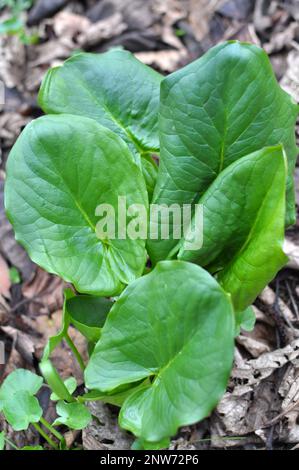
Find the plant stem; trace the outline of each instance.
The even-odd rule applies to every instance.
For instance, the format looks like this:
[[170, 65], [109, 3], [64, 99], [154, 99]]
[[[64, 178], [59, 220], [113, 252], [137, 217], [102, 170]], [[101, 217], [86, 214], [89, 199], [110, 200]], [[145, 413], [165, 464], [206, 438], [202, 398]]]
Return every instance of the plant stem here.
[[43, 438], [47, 441], [50, 446], [56, 450], [58, 450], [58, 446], [55, 443], [42, 429], [37, 423], [32, 423], [35, 428]]
[[64, 439], [63, 435], [58, 432], [49, 422], [42, 417], [41, 416], [40, 422], [43, 426], [49, 430], [58, 440], [63, 441], [64, 441]]
[[65, 337], [65, 339], [72, 352], [77, 360], [82, 371], [86, 370], [85, 369], [85, 365], [81, 356], [75, 345], [69, 335], [66, 332]]
[[8, 439], [9, 438], [4, 437], [5, 442], [11, 446], [14, 450], [20, 450], [15, 444]]

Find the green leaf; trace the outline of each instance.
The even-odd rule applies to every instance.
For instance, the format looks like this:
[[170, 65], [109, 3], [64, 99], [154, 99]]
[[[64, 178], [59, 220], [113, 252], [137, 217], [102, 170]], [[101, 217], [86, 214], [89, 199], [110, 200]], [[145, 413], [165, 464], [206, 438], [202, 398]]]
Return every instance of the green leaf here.
[[1, 433], [0, 431], [0, 451], [4, 450], [5, 448], [5, 434], [3, 430]]
[[14, 394], [21, 391], [28, 394], [33, 396], [38, 392], [41, 387], [43, 383], [43, 378], [27, 370], [23, 369], [17, 369], [10, 374], [4, 381], [0, 389], [0, 411], [3, 407], [5, 402], [13, 397]]
[[42, 451], [44, 450], [42, 446], [26, 446], [20, 449], [22, 451]]
[[59, 416], [52, 425], [57, 426], [63, 424], [67, 426], [72, 429], [78, 430], [83, 429], [89, 424], [92, 418], [91, 414], [89, 410], [85, 405], [78, 403], [67, 403], [63, 401], [59, 401], [56, 408], [57, 413]]
[[101, 334], [101, 330], [105, 322], [108, 313], [113, 305], [112, 301], [105, 298], [83, 295], [70, 298], [66, 304], [66, 308], [71, 318], [71, 323], [91, 342], [95, 342], [99, 340]]
[[[291, 224], [295, 222], [293, 174], [297, 152], [295, 138], [295, 124], [299, 106], [278, 85], [268, 57], [264, 51], [252, 44], [230, 41], [212, 48], [204, 56], [187, 66], [165, 78], [161, 85], [160, 129], [161, 153], [159, 172], [153, 200], [154, 204], [192, 204], [198, 200], [222, 171], [232, 163], [249, 154], [267, 146], [283, 144], [288, 160], [287, 201], [286, 224]], [[165, 259], [176, 244], [176, 240], [149, 240], [148, 247], [152, 261]], [[221, 213], [221, 201], [218, 201], [218, 209]]]
[[101, 203], [110, 204], [115, 211], [117, 223], [119, 196], [126, 196], [127, 207], [137, 203], [147, 208], [148, 200], [143, 177], [125, 143], [115, 134], [88, 118], [66, 115], [59, 116], [45, 116], [30, 123], [19, 138], [9, 157], [7, 168], [7, 178], [5, 190], [5, 201], [7, 213], [14, 227], [17, 239], [26, 249], [33, 261], [49, 272], [57, 274], [66, 281], [73, 283], [79, 292], [105, 296], [115, 295], [121, 292], [125, 285], [143, 274], [146, 259], [145, 240], [120, 239], [116, 230], [116, 239], [98, 239], [96, 226], [100, 219], [96, 215], [96, 209]]
[[[64, 382], [64, 384], [69, 393], [72, 395], [75, 390], [76, 390], [77, 386], [77, 382], [75, 378], [73, 377], [68, 377]], [[59, 401], [61, 398], [53, 392], [50, 397], [51, 400], [54, 401]]]
[[[131, 53], [123, 50], [112, 50], [103, 54], [91, 54], [85, 53], [79, 54], [67, 60], [62, 67], [57, 67], [50, 70], [43, 81], [39, 95], [39, 104], [46, 113], [51, 114], [69, 113], [88, 117], [94, 119], [120, 136], [125, 140], [134, 154], [137, 161], [140, 162], [140, 156], [143, 163], [144, 173], [149, 191], [153, 189], [152, 172], [148, 175], [149, 169], [148, 160], [149, 154], [159, 150], [158, 126], [158, 116], [160, 85], [162, 76], [136, 59]], [[153, 160], [150, 166], [154, 166]]]
[[17, 268], [15, 267], [11, 267], [9, 271], [9, 275], [11, 283], [14, 284], [20, 284], [21, 282], [21, 277], [19, 272]]
[[168, 448], [170, 444], [170, 440], [171, 439], [167, 438], [155, 443], [144, 441], [146, 440], [140, 439], [136, 439], [133, 444], [131, 448], [133, 450], [153, 450], [168, 449]]
[[253, 330], [255, 325], [256, 319], [256, 317], [252, 306], [248, 306], [244, 311], [236, 313], [236, 335], [237, 337], [240, 333], [241, 328], [242, 329], [249, 332]]
[[12, 35], [20, 33], [23, 29], [24, 28], [24, 24], [22, 20], [18, 17], [12, 17], [0, 23], [0, 34], [5, 34]]
[[[212, 184], [199, 201], [203, 206], [203, 246], [198, 250], [188, 250], [185, 240], [182, 242], [178, 255], [179, 259], [196, 262], [211, 271], [217, 273], [217, 278], [227, 292], [231, 293], [236, 311], [242, 311], [253, 302], [261, 290], [271, 281], [278, 271], [286, 263], [287, 258], [282, 249], [284, 238], [286, 164], [281, 146], [264, 149], [242, 158], [225, 169]], [[186, 234], [187, 241], [190, 236]]]
[[78, 399], [83, 402], [90, 401], [99, 401], [116, 406], [121, 407], [127, 398], [133, 393], [139, 390], [144, 388], [149, 382], [148, 378], [146, 380], [136, 385], [137, 384], [122, 385], [112, 392], [108, 393], [103, 393], [97, 390], [92, 390], [85, 394], [79, 397]]
[[53, 393], [61, 399], [69, 401], [73, 401], [73, 397], [68, 390], [57, 371], [51, 362], [50, 359], [51, 354], [54, 350], [61, 342], [65, 338], [67, 334], [70, 323], [70, 317], [67, 311], [66, 306], [66, 302], [70, 299], [75, 296], [74, 292], [70, 289], [64, 289], [64, 301], [62, 319], [62, 325], [60, 331], [55, 335], [49, 338], [47, 343], [44, 349], [43, 355], [39, 366], [42, 373], [46, 381], [49, 385]]
[[130, 284], [114, 305], [108, 316], [100, 338], [85, 372], [85, 383], [88, 388], [109, 392], [124, 384], [133, 383], [149, 377], [151, 383], [132, 393], [124, 403], [120, 416], [120, 425], [146, 441], [156, 442], [175, 434], [179, 426], [194, 423], [208, 415], [224, 392], [232, 363], [233, 353], [234, 321], [231, 303], [228, 296], [208, 273], [196, 265], [179, 261], [160, 262], [151, 273]]
[[32, 396], [29, 392], [24, 390], [21, 390], [16, 392], [9, 398], [5, 400], [3, 407], [3, 412], [6, 419], [15, 431], [19, 431], [26, 430], [31, 423], [35, 423], [39, 422], [42, 415], [42, 410], [36, 397]]

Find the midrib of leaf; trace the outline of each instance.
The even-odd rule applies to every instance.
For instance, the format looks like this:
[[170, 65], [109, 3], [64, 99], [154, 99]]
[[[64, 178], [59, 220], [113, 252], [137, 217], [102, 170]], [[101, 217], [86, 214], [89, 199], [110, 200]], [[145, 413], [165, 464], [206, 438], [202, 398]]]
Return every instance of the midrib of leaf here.
[[70, 193], [76, 206], [79, 210], [82, 215], [90, 227], [94, 232], [96, 232], [96, 228], [90, 219], [88, 215], [85, 210], [84, 210], [80, 204], [73, 195], [74, 194]]
[[158, 149], [149, 149], [143, 146], [142, 145], [139, 141], [139, 140], [129, 129], [125, 127], [123, 123], [117, 119], [104, 102], [99, 101], [97, 97], [91, 90], [84, 86], [84, 82], [83, 81], [79, 79], [78, 81], [80, 82], [83, 87], [88, 93], [97, 106], [104, 109], [110, 119], [124, 132], [127, 137], [135, 146], [137, 150], [140, 154], [147, 152], [153, 152], [153, 153]]
[[[64, 184], [64, 187], [68, 189], [68, 193], [71, 198], [81, 214], [87, 223], [94, 232], [96, 232], [96, 228], [90, 219], [88, 215], [74, 195], [70, 189], [63, 176], [56, 166], [54, 160], [51, 160], [58, 176], [59, 176]], [[45, 152], [47, 154], [47, 150], [42, 142], [40, 140], [40, 144], [43, 148]], [[37, 137], [38, 139], [38, 137], [35, 131], [36, 138]]]
[[[163, 373], [172, 365], [181, 354], [183, 354], [184, 350], [194, 339], [198, 334], [198, 328], [188, 339], [180, 349], [180, 350], [176, 352], [174, 356], [159, 370], [158, 371], [156, 375], [156, 379], [158, 379], [162, 380]], [[201, 329], [203, 326], [204, 322], [208, 320], [208, 315], [201, 324], [200, 327]], [[154, 381], [152, 385], [154, 385]]]
[[[219, 166], [216, 178], [219, 175], [223, 169], [224, 165], [225, 151], [225, 143], [228, 130], [227, 119], [227, 115], [225, 111], [225, 116], [224, 131], [221, 145], [220, 158]], [[199, 193], [197, 195], [199, 198]]]

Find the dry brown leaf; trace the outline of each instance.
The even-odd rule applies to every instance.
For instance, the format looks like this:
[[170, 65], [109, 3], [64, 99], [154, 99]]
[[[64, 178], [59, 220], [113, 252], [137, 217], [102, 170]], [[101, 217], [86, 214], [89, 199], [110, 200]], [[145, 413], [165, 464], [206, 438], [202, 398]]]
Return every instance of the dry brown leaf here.
[[65, 10], [57, 14], [53, 19], [53, 28], [55, 33], [58, 38], [62, 37], [68, 37], [74, 39], [78, 34], [83, 33], [90, 28], [91, 24], [90, 20], [84, 16], [79, 15]]
[[6, 112], [0, 116], [0, 138], [4, 140], [7, 147], [12, 146], [22, 129], [30, 120], [28, 117], [25, 117], [18, 113], [14, 112]]
[[33, 279], [23, 285], [22, 290], [23, 296], [28, 299], [36, 300], [36, 302], [29, 303], [28, 313], [31, 315], [42, 314], [49, 314], [55, 312], [62, 307], [63, 301], [63, 297], [62, 293], [63, 287], [63, 281], [59, 278], [46, 272], [40, 268], [37, 268]]
[[299, 268], [299, 246], [295, 241], [288, 238], [286, 238], [284, 244], [284, 251], [289, 258], [289, 260], [287, 264], [288, 267], [298, 270]]
[[284, 424], [281, 430], [281, 434], [283, 434], [286, 442], [299, 442], [299, 425], [298, 421], [299, 411], [299, 360], [295, 368], [293, 364], [288, 367], [281, 385], [279, 389], [279, 394], [283, 399], [281, 407], [281, 416]]
[[289, 53], [287, 61], [288, 67], [286, 72], [284, 76], [280, 82], [280, 84], [284, 90], [290, 94], [298, 103], [299, 101], [299, 45], [298, 50], [294, 50]]
[[187, 57], [187, 51], [183, 50], [160, 50], [162, 51], [148, 52], [144, 52], [136, 53], [135, 56], [141, 61], [146, 64], [154, 67], [164, 72], [170, 73], [174, 71], [178, 68], [179, 64], [183, 63]]
[[263, 440], [267, 434], [261, 431], [262, 427], [267, 427], [268, 422], [280, 412], [283, 403], [281, 398], [282, 392], [282, 388], [278, 393], [277, 387], [278, 377], [273, 373], [277, 371], [283, 372], [285, 366], [298, 368], [299, 354], [299, 340], [296, 340], [284, 348], [268, 353], [262, 354], [259, 358], [240, 362], [234, 368], [231, 375], [229, 390], [223, 397], [211, 419], [211, 428], [213, 444], [218, 447], [240, 445], [242, 441], [223, 442], [219, 437], [232, 436], [242, 436], [254, 432]]
[[208, 34], [209, 30], [209, 22], [215, 12], [221, 5], [225, 3], [225, 0], [190, 0], [190, 12], [189, 19], [195, 38], [200, 41]]
[[246, 335], [242, 334], [241, 335], [237, 337], [237, 343], [242, 346], [255, 358], [259, 357], [261, 354], [272, 351], [269, 345], [262, 341], [258, 341], [258, 340], [249, 336], [244, 336]]
[[[157, 16], [161, 18], [163, 22], [169, 26], [174, 24], [187, 16], [189, 7], [189, 0], [185, 1], [175, 0], [152, 0], [152, 9]], [[196, 4], [200, 3], [200, 0]]]
[[98, 44], [102, 41], [118, 36], [122, 33], [127, 29], [127, 25], [124, 23], [123, 18], [121, 13], [118, 12], [111, 16], [106, 19], [104, 19], [92, 24], [78, 36], [78, 44], [82, 47], [90, 47]]
[[8, 265], [0, 253], [0, 295], [5, 296], [3, 297], [9, 298], [10, 296], [10, 291], [11, 283], [10, 278]]
[[267, 54], [271, 54], [276, 53], [280, 51], [286, 47], [290, 46], [292, 42], [299, 34], [299, 26], [298, 22], [292, 22], [285, 28], [283, 30], [273, 34], [270, 42], [264, 44], [263, 47], [267, 53]]
[[[265, 304], [271, 307], [275, 306], [276, 299], [276, 295], [274, 291], [268, 286], [262, 291], [263, 292], [259, 295], [259, 299]], [[277, 300], [279, 309], [288, 324], [296, 320], [295, 315], [281, 298], [277, 298], [279, 299]]]
[[16, 329], [10, 326], [2, 326], [1, 329], [7, 336], [11, 338], [13, 342], [13, 346], [16, 350], [26, 362], [28, 364], [33, 365], [33, 361], [35, 349], [34, 343], [32, 337], [27, 334]]
[[24, 79], [26, 67], [26, 59], [25, 46], [22, 44], [17, 36], [8, 36], [0, 35], [0, 79], [4, 81], [5, 85], [9, 88], [17, 87], [20, 91], [24, 91]]
[[83, 430], [83, 445], [85, 450], [129, 450], [133, 442], [133, 437], [119, 427], [117, 414], [112, 412], [110, 407], [100, 402], [92, 402], [88, 405], [93, 416], [97, 417], [97, 420], [94, 419], [89, 426]]

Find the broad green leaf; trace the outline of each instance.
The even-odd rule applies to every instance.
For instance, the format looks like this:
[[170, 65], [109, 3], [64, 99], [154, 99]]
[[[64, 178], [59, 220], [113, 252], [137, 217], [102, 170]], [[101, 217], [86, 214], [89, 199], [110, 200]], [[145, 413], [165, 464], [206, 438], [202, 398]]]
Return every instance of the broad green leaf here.
[[79, 296], [76, 296], [68, 300], [66, 304], [66, 308], [71, 318], [71, 322], [89, 341], [94, 342], [98, 341], [100, 337], [102, 328], [105, 322], [108, 313], [113, 305], [112, 301], [105, 298], [83, 295]]
[[0, 431], [0, 451], [4, 450], [5, 446], [5, 434], [3, 430], [1, 433]]
[[[116, 226], [115, 239], [98, 239], [96, 226], [100, 219], [96, 214], [96, 208], [101, 204], [110, 204], [115, 211], [117, 223], [119, 196], [126, 197], [127, 207], [136, 204], [141, 204], [147, 209], [148, 202], [144, 179], [127, 146], [117, 135], [88, 118], [68, 115], [46, 116], [34, 121], [27, 126], [15, 145], [8, 160], [5, 193], [5, 202], [8, 215], [14, 227], [17, 239], [26, 249], [33, 261], [48, 271], [56, 274], [74, 285], [79, 292], [98, 295], [108, 296], [120, 293], [124, 286], [141, 275], [144, 269], [146, 258], [145, 241], [140, 239], [135, 240], [118, 238], [118, 231]], [[127, 222], [135, 217], [129, 216]]]
[[[264, 147], [283, 144], [288, 161], [287, 201], [286, 224], [292, 224], [295, 220], [293, 175], [297, 151], [294, 131], [298, 108], [293, 99], [281, 89], [277, 82], [268, 57], [264, 51], [252, 44], [230, 41], [212, 48], [204, 56], [187, 66], [165, 78], [161, 85], [160, 129], [161, 153], [159, 172], [152, 203], [159, 204], [192, 204], [198, 200], [222, 171], [232, 163], [241, 158]], [[149, 241], [148, 248], [153, 261], [165, 259], [176, 244], [175, 240], [167, 240]], [[221, 212], [221, 200], [217, 208]]]
[[57, 426], [63, 424], [67, 426], [72, 429], [78, 430], [83, 429], [89, 424], [92, 418], [91, 414], [88, 408], [84, 405], [80, 403], [67, 403], [63, 401], [59, 401], [56, 408], [57, 413], [59, 416], [52, 425]]
[[[242, 158], [225, 169], [212, 184], [199, 201], [203, 206], [203, 246], [198, 250], [187, 250], [185, 241], [182, 242], [178, 255], [179, 259], [196, 262], [211, 271], [217, 273], [217, 278], [227, 292], [231, 293], [236, 311], [242, 311], [253, 302], [261, 290], [271, 281], [278, 271], [286, 263], [287, 258], [282, 249], [284, 238], [286, 164], [281, 146], [264, 149]], [[187, 232], [186, 239], [190, 238]]]
[[32, 396], [30, 392], [23, 390], [21, 390], [16, 392], [8, 399], [4, 403], [3, 408], [3, 412], [6, 419], [15, 431], [19, 431], [26, 430], [31, 423], [35, 423], [39, 422], [42, 415], [42, 410], [36, 397]]
[[[69, 377], [63, 383], [70, 394], [71, 396], [76, 389], [77, 387], [77, 382], [75, 378], [73, 377]], [[51, 400], [54, 401], [59, 401], [61, 398], [53, 392], [50, 397]]]
[[224, 392], [231, 367], [233, 355], [234, 320], [232, 307], [229, 297], [216, 282], [211, 275], [198, 266], [180, 261], [167, 261], [159, 263], [151, 273], [130, 284], [111, 309], [102, 332], [101, 339], [97, 344], [85, 373], [85, 383], [88, 388], [109, 392], [124, 384], [133, 383], [149, 377], [151, 382], [130, 395], [123, 405], [120, 417], [120, 425], [146, 441], [156, 442], [175, 434], [179, 426], [194, 423], [208, 415]]
[[43, 81], [39, 95], [39, 104], [46, 113], [51, 114], [69, 113], [89, 117], [115, 132], [125, 140], [134, 154], [137, 161], [142, 161], [145, 177], [149, 191], [152, 192], [155, 178], [156, 166], [149, 154], [159, 151], [158, 124], [158, 117], [160, 86], [162, 76], [136, 59], [131, 53], [123, 50], [112, 50], [103, 54], [95, 54], [81, 53], [67, 60], [63, 66], [50, 69]]
[[28, 394], [33, 396], [38, 392], [42, 385], [43, 381], [42, 377], [36, 375], [28, 370], [22, 369], [17, 369], [10, 374], [4, 381], [0, 389], [0, 411], [3, 407], [5, 402], [11, 399], [14, 394], [21, 391]]

